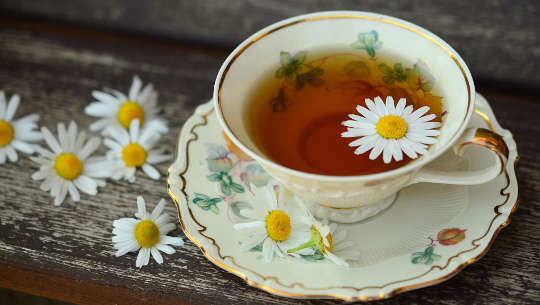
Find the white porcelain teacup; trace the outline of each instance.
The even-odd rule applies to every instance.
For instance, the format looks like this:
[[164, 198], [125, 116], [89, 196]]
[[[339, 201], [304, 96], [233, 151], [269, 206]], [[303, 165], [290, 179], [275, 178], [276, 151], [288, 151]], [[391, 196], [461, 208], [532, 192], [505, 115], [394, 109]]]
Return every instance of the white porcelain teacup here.
[[[343, 222], [353, 222], [371, 216], [390, 205], [397, 192], [405, 186], [419, 182], [455, 184], [479, 184], [487, 182], [500, 174], [506, 161], [507, 150], [502, 137], [486, 129], [467, 129], [473, 111], [476, 94], [472, 77], [465, 63], [454, 49], [434, 34], [418, 26], [396, 18], [372, 13], [349, 11], [338, 11], [309, 14], [287, 19], [269, 26], [254, 34], [243, 42], [231, 53], [222, 66], [216, 80], [214, 90], [214, 104], [220, 123], [227, 134], [237, 146], [261, 164], [269, 174], [308, 203], [317, 215], [330, 215], [333, 220]], [[266, 157], [255, 145], [248, 135], [243, 117], [244, 107], [252, 90], [260, 78], [278, 65], [280, 52], [286, 50], [292, 53], [304, 50], [327, 48], [350, 48], [351, 43], [360, 39], [365, 47], [363, 51], [391, 52], [411, 62], [422, 61], [430, 70], [443, 97], [445, 115], [437, 142], [429, 148], [428, 153], [400, 168], [376, 174], [357, 176], [325, 176], [298, 171], [278, 164]], [[433, 170], [424, 167], [452, 147], [459, 155], [468, 144], [475, 144], [487, 148], [486, 155], [494, 158], [490, 167], [482, 170], [450, 172]]]

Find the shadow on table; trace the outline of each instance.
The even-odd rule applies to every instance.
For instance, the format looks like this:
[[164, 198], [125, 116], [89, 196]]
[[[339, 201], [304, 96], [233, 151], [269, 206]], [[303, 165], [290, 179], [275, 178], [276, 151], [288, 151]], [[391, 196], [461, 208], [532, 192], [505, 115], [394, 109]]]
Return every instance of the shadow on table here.
[[2, 300], [0, 303], [7, 305], [73, 305], [70, 303], [64, 302], [45, 298], [20, 292], [14, 291], [7, 289], [0, 288], [0, 300]]

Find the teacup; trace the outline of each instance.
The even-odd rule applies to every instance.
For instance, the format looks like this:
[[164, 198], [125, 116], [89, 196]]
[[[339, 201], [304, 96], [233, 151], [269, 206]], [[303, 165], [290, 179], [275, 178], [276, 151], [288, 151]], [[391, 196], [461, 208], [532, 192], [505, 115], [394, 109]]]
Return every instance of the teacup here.
[[[316, 215], [330, 217], [333, 221], [346, 222], [355, 222], [375, 214], [389, 206], [393, 201], [397, 192], [408, 185], [419, 182], [454, 184], [482, 184], [498, 176], [504, 167], [508, 151], [501, 137], [486, 129], [466, 128], [474, 111], [475, 89], [472, 77], [465, 63], [455, 50], [434, 34], [418, 26], [400, 19], [373, 13], [349, 11], [336, 11], [304, 15], [284, 20], [269, 26], [254, 34], [239, 45], [224, 62], [218, 74], [214, 88], [214, 106], [222, 128], [237, 146], [254, 159], [274, 178], [305, 201]], [[292, 52], [321, 48], [342, 49], [350, 48], [351, 43], [358, 40], [363, 43], [365, 52], [372, 52], [379, 48], [385, 48], [412, 62], [421, 61], [435, 78], [443, 96], [445, 116], [442, 121], [438, 142], [430, 146], [426, 154], [402, 167], [381, 173], [357, 176], [330, 176], [308, 173], [288, 168], [269, 159], [260, 151], [248, 135], [243, 116], [244, 107], [250, 93], [262, 75], [278, 65], [280, 52], [284, 50]], [[456, 154], [462, 154], [463, 148], [472, 144], [487, 148], [486, 154], [492, 157], [491, 165], [481, 170], [448, 172], [425, 168], [453, 146]]]

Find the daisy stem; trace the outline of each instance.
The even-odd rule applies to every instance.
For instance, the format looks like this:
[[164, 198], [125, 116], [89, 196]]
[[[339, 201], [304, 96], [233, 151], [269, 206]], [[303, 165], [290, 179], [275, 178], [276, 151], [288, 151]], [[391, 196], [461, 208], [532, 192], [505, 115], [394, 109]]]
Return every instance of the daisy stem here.
[[295, 248], [293, 248], [286, 251], [289, 253], [293, 253], [301, 250], [307, 248], [314, 246], [315, 246], [315, 241], [314, 243], [313, 239], [312, 239], [307, 242]]

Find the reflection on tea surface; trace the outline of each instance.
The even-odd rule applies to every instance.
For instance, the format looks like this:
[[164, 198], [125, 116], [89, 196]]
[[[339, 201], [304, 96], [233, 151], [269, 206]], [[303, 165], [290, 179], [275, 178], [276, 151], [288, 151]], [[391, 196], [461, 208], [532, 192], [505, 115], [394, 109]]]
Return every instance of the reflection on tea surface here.
[[259, 149], [271, 160], [290, 168], [311, 173], [327, 175], [361, 175], [377, 173], [401, 167], [412, 160], [405, 155], [402, 161], [393, 160], [386, 165], [381, 156], [374, 160], [369, 160], [369, 152], [358, 155], [354, 154], [355, 148], [348, 145], [354, 139], [340, 137], [348, 129], [341, 123], [349, 119], [348, 114], [357, 114], [356, 105], [366, 106], [365, 98], [373, 99], [379, 96], [384, 100], [388, 96], [392, 96], [397, 104], [399, 98], [405, 98], [408, 105], [412, 105], [415, 110], [423, 106], [429, 106], [429, 114], [436, 114], [434, 121], [440, 121], [443, 114], [442, 97], [435, 93], [434, 80], [426, 65], [419, 61], [415, 63], [408, 62], [393, 56], [385, 56], [377, 53], [377, 57], [354, 51], [346, 52], [312, 52], [316, 55], [303, 51], [293, 54], [281, 52], [279, 65], [270, 73], [264, 76], [249, 98], [244, 112], [245, 120], [249, 134]]

